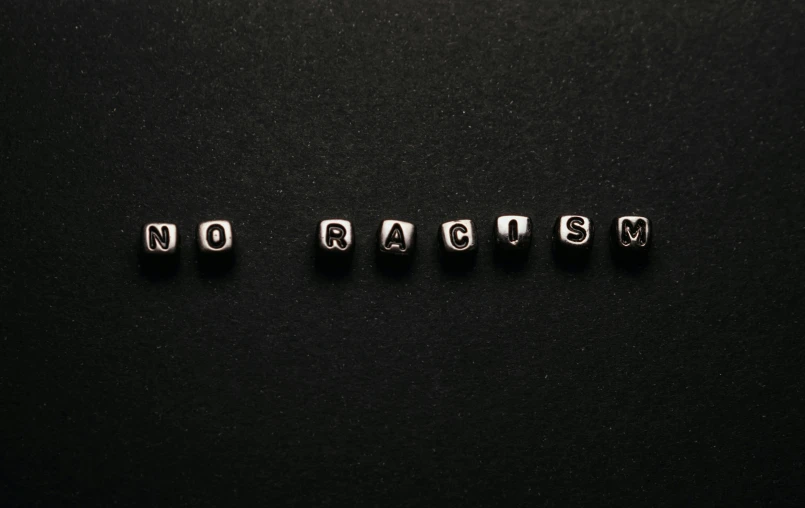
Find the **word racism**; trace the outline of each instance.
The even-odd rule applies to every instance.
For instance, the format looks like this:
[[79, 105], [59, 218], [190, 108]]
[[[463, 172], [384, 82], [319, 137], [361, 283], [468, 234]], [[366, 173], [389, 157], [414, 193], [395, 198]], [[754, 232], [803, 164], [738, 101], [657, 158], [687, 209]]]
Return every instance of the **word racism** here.
[[[350, 220], [332, 219], [319, 222], [316, 232], [317, 263], [325, 267], [347, 267], [351, 261], [355, 246], [355, 236]], [[652, 226], [649, 218], [638, 216], [621, 216], [613, 219], [610, 231], [610, 242], [616, 258], [636, 261], [645, 260], [652, 243]], [[565, 215], [557, 218], [553, 231], [554, 252], [563, 259], [576, 263], [586, 262], [592, 247], [594, 238], [593, 222], [587, 217], [576, 215]], [[417, 237], [415, 224], [398, 220], [383, 220], [378, 229], [376, 243], [378, 262], [404, 268], [411, 260], [416, 248]], [[532, 220], [527, 216], [508, 215], [497, 217], [494, 226], [496, 254], [500, 260], [523, 264], [527, 259], [532, 239]], [[475, 224], [472, 220], [456, 220], [441, 224], [438, 231], [438, 241], [443, 260], [455, 267], [471, 267], [478, 248], [478, 241]], [[220, 268], [230, 265], [234, 258], [233, 227], [226, 219], [200, 223], [197, 233], [197, 247], [201, 263]], [[148, 223], [143, 227], [141, 257], [149, 266], [174, 264], [179, 254], [179, 237], [177, 225], [169, 223]]]

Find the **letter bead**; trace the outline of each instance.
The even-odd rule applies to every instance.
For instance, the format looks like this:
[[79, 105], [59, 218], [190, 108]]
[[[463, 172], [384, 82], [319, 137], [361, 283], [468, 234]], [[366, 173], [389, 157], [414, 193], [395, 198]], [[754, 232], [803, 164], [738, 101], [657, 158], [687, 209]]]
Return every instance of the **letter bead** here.
[[350, 258], [354, 250], [354, 238], [352, 225], [350, 221], [337, 219], [320, 221], [317, 228], [316, 241], [316, 246], [317, 258], [321, 261], [338, 261], [343, 262]]
[[508, 215], [497, 217], [495, 231], [496, 246], [498, 256], [501, 256], [507, 260], [516, 260], [523, 261], [528, 258], [532, 237], [532, 222], [530, 218], [526, 216]]
[[587, 217], [579, 215], [565, 215], [557, 218], [554, 229], [554, 242], [555, 252], [561, 256], [579, 261], [587, 257], [592, 249], [594, 237], [594, 227], [592, 221]]
[[384, 255], [388, 255], [409, 257], [413, 255], [416, 241], [416, 230], [414, 224], [407, 222], [395, 220], [384, 220], [381, 224], [378, 233], [378, 252]]
[[144, 225], [142, 232], [142, 254], [151, 257], [166, 257], [175, 255], [178, 251], [178, 232], [176, 224], [166, 223], [149, 223]]
[[346, 253], [351, 252], [354, 246], [352, 225], [350, 221], [337, 219], [324, 220], [319, 223], [317, 233], [317, 245], [321, 250], [334, 253]]
[[646, 256], [653, 242], [652, 236], [653, 232], [651, 222], [647, 217], [637, 216], [623, 216], [614, 218], [611, 229], [611, 241], [614, 252], [617, 256], [638, 257]]
[[477, 249], [477, 238], [475, 226], [473, 220], [458, 220], [443, 223], [439, 230], [439, 242], [444, 254], [451, 256], [463, 255], [462, 256], [474, 254]]
[[225, 220], [217, 220], [200, 223], [198, 229], [198, 245], [199, 249], [202, 254], [214, 254], [214, 255], [231, 253], [233, 249], [233, 235], [231, 223]]

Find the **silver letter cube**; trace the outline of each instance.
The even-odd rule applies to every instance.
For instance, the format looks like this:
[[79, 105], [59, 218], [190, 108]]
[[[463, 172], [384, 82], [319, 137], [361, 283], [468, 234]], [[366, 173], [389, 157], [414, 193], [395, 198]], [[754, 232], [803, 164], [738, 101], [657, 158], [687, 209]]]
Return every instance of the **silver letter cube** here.
[[333, 219], [331, 220], [324, 220], [319, 223], [317, 230], [317, 248], [321, 251], [329, 254], [338, 255], [349, 254], [354, 248], [353, 230], [351, 222], [346, 220]]
[[443, 223], [439, 230], [439, 242], [445, 254], [450, 256], [459, 255], [469, 255], [474, 253], [477, 249], [477, 238], [475, 226], [472, 220], [457, 220]]
[[611, 233], [611, 237], [612, 245], [616, 255], [631, 257], [641, 257], [646, 255], [652, 243], [652, 227], [651, 222], [648, 218], [640, 216], [622, 216], [614, 219], [612, 224]]
[[525, 260], [528, 255], [531, 243], [532, 235], [532, 223], [530, 218], [525, 216], [509, 215], [497, 217], [495, 228], [495, 234], [497, 254], [508, 260]]
[[171, 256], [176, 254], [178, 250], [178, 232], [176, 224], [166, 223], [148, 223], [143, 227], [142, 246], [144, 255], [151, 256]]
[[351, 222], [346, 220], [332, 219], [319, 222], [316, 234], [316, 264], [319, 269], [334, 273], [345, 272], [349, 265], [354, 251], [354, 236]]
[[378, 250], [379, 254], [409, 257], [414, 253], [416, 238], [416, 232], [414, 224], [407, 222], [395, 220], [384, 220], [381, 224], [378, 233]]
[[199, 249], [202, 254], [227, 254], [232, 252], [233, 248], [233, 236], [231, 222], [224, 220], [216, 220], [201, 223], [198, 228], [198, 245]]
[[589, 255], [593, 245], [594, 235], [594, 229], [592, 221], [587, 217], [579, 215], [565, 215], [557, 218], [554, 229], [554, 246], [556, 254], [572, 259], [581, 260]]

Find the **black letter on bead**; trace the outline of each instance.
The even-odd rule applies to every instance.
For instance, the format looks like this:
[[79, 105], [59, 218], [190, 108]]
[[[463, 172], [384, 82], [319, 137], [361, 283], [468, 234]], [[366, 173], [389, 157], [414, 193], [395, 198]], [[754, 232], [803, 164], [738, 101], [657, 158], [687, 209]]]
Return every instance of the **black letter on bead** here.
[[509, 223], [509, 230], [508, 239], [511, 244], [517, 244], [519, 238], [519, 234], [517, 220], [512, 219]]
[[397, 245], [402, 252], [406, 249], [404, 236], [400, 224], [394, 224], [384, 244], [387, 250], [393, 245]]
[[342, 226], [338, 224], [330, 224], [327, 228], [327, 234], [326, 243], [328, 247], [332, 247], [335, 242], [342, 249], [347, 249], [347, 243], [344, 237], [346, 236], [346, 229]]
[[587, 236], [587, 232], [583, 228], [584, 220], [578, 217], [574, 217], [567, 220], [567, 228], [572, 234], [568, 235], [568, 240], [575, 242], [583, 242]]
[[[644, 220], [640, 219], [634, 223], [628, 220], [624, 220], [621, 239], [620, 240], [625, 247], [635, 243], [640, 246], [645, 246], [647, 242], [646, 235], [646, 224]], [[632, 230], [636, 228], [636, 233]]]
[[[455, 247], [460, 249], [466, 247], [469, 243], [469, 239], [467, 236], [468, 231], [466, 227], [460, 224], [455, 224], [450, 230], [450, 239], [452, 243]], [[461, 233], [461, 236], [458, 234]]]
[[170, 243], [170, 235], [167, 226], [162, 226], [161, 231], [154, 226], [150, 226], [148, 230], [149, 234], [149, 245], [151, 250], [156, 249], [156, 242], [159, 242], [162, 248], [168, 250]]
[[211, 248], [218, 249], [222, 248], [226, 243], [225, 233], [224, 228], [220, 225], [216, 224], [209, 227], [207, 231], [207, 241]]

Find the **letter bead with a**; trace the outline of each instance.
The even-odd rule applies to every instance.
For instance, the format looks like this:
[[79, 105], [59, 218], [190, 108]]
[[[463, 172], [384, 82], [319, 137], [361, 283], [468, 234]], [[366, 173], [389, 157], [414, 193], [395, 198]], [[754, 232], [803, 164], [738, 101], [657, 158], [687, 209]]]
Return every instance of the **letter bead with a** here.
[[393, 220], [384, 220], [381, 224], [378, 233], [378, 252], [384, 255], [403, 256], [408, 257], [412, 256], [415, 248], [416, 237], [416, 233], [414, 224], [408, 222]]

